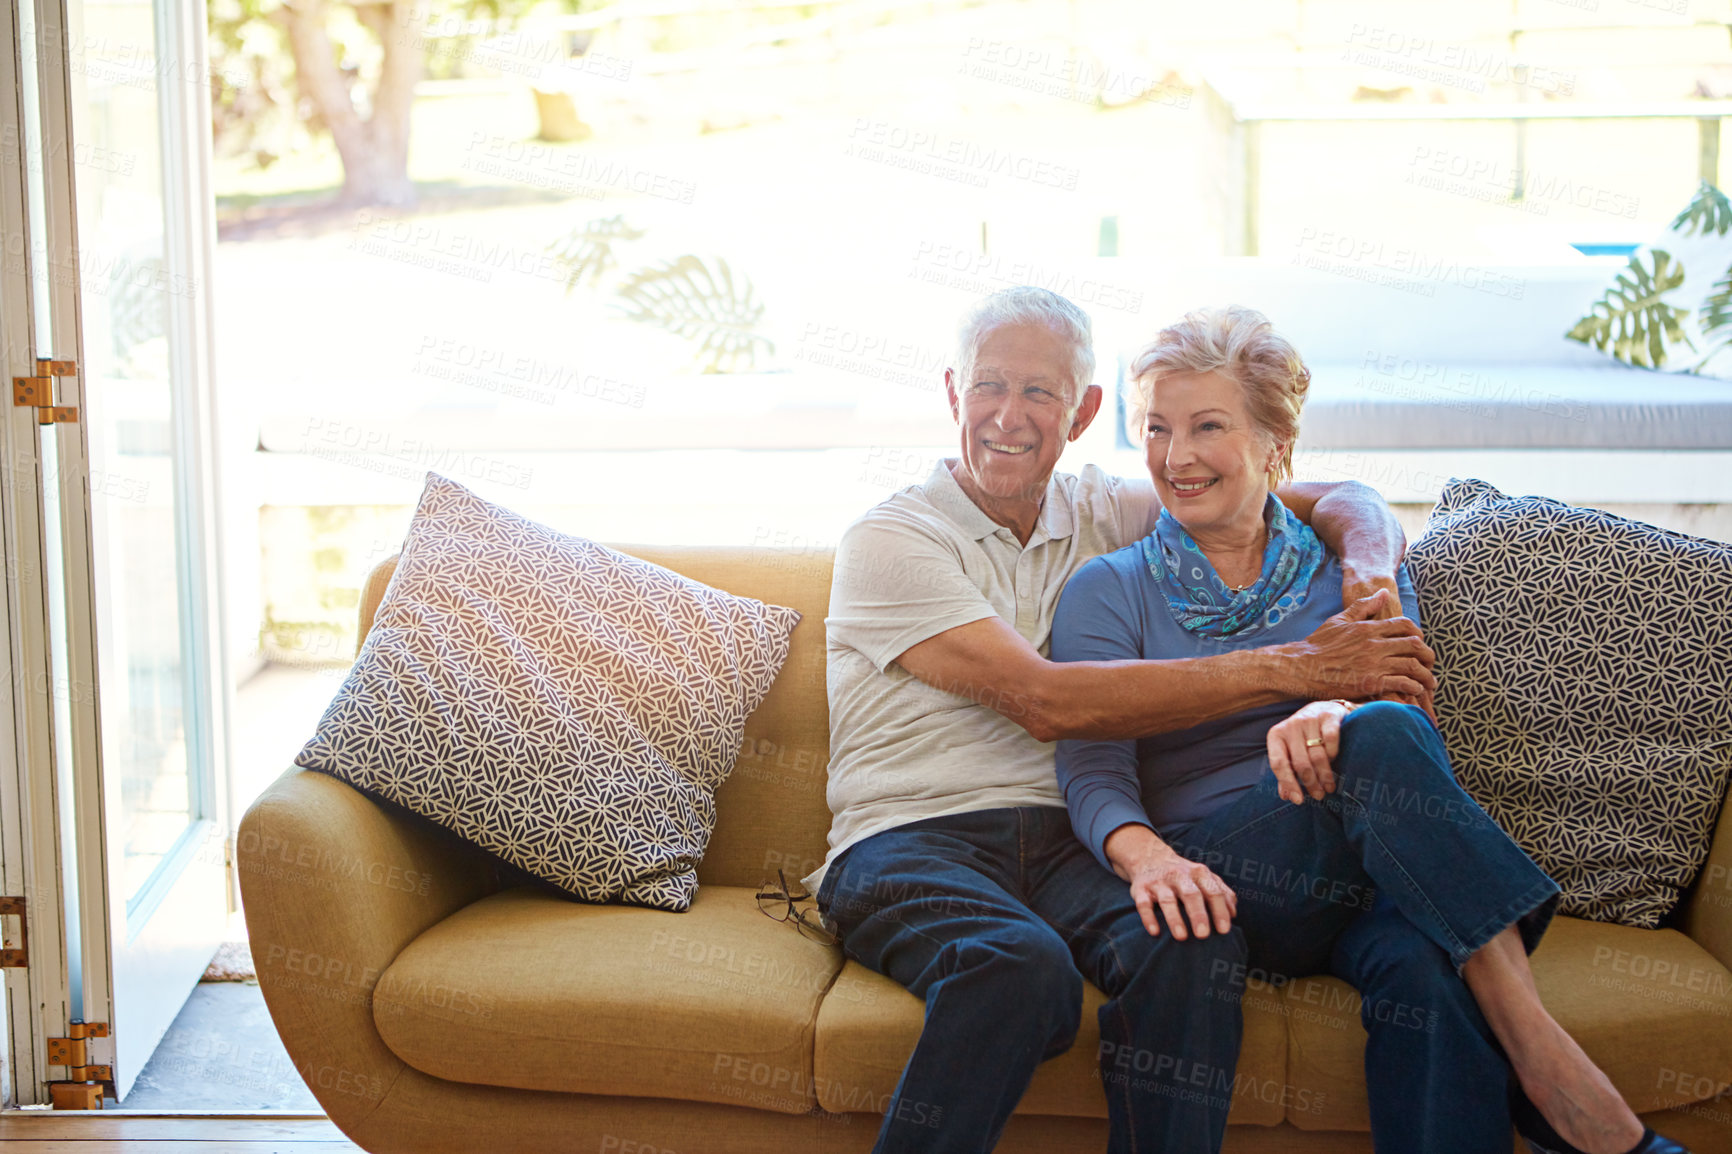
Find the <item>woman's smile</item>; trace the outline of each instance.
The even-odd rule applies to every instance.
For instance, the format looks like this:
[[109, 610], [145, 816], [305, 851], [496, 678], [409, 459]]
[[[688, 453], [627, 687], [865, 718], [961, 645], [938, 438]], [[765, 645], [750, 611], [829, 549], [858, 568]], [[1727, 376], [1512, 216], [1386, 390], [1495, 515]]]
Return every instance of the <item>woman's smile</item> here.
[[1193, 497], [1206, 491], [1218, 483], [1219, 477], [1203, 479], [1172, 479], [1169, 483], [1175, 496], [1181, 498]]

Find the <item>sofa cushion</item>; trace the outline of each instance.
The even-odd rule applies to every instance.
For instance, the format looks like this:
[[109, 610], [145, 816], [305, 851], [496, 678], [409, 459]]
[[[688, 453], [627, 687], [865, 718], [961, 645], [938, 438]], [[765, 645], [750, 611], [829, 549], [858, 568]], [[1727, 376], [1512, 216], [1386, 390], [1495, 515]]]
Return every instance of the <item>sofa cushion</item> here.
[[[755, 886], [782, 868], [789, 880], [805, 877], [823, 861], [831, 818], [826, 796], [829, 737], [825, 673], [826, 619], [834, 551], [827, 547], [799, 547], [797, 535], [789, 547], [619, 546], [624, 551], [719, 589], [799, 611], [803, 618], [792, 634], [787, 660], [770, 691], [749, 718], [733, 770], [717, 791], [717, 826], [698, 872], [704, 884]], [[787, 534], [766, 530], [764, 536], [779, 543]]]
[[[618, 545], [612, 547], [712, 587], [798, 611], [803, 617], [792, 633], [787, 660], [767, 695], [749, 718], [734, 769], [716, 792], [717, 823], [698, 869], [699, 884], [758, 885], [781, 867], [789, 877], [805, 877], [823, 862], [831, 816], [826, 798], [828, 747], [824, 620], [827, 615], [833, 560], [832, 548], [800, 545], [798, 535], [781, 547]], [[395, 556], [380, 563], [365, 581], [359, 610], [360, 634], [364, 639], [398, 561]], [[785, 542], [784, 532], [765, 530], [765, 535]]]
[[[849, 960], [819, 1009], [813, 1069], [819, 1105], [828, 1111], [882, 1114], [924, 1025], [922, 1001], [890, 979]], [[1272, 1126], [1282, 1121], [1287, 1090], [1284, 1031], [1274, 990], [1252, 979], [1245, 1001], [1245, 1025], [1230, 1122]], [[1042, 1064], [1015, 1112], [1022, 1114], [1065, 1115], [1102, 1118], [1107, 1117], [1098, 1059], [1100, 1036], [1097, 1013], [1106, 1000], [1094, 985], [1085, 983], [1081, 1021], [1076, 1042], [1068, 1052]]]
[[[1538, 993], [1549, 1011], [1611, 1079], [1635, 1111], [1643, 1113], [1696, 1101], [1732, 1080], [1732, 973], [1688, 938], [1674, 930], [1647, 930], [1558, 916], [1553, 921], [1531, 961]], [[1360, 1020], [1360, 998], [1353, 989], [1334, 977], [1308, 977], [1288, 983], [1281, 992], [1289, 1008], [1288, 1073], [1295, 1088], [1323, 1107], [1307, 1113], [1289, 1112], [1288, 1119], [1301, 1129], [1370, 1129], [1364, 1074], [1365, 1033]]]
[[1463, 786], [1563, 889], [1562, 912], [1652, 929], [1671, 908], [1704, 862], [1732, 769], [1732, 570], [1732, 547], [1542, 497], [1508, 497], [1483, 481], [1451, 481], [1408, 558], [1423, 627], [1437, 654], [1437, 713], [1455, 771]]
[[798, 612], [712, 589], [665, 569], [534, 523], [430, 472], [393, 577], [354, 666], [297, 762], [408, 808], [576, 897], [684, 909], [697, 885], [695, 870], [715, 823], [714, 791], [733, 767], [747, 718], [777, 678]]
[[1664, 233], [1654, 241], [1640, 247], [1566, 335], [1626, 363], [1652, 369], [1699, 373], [1719, 377], [1732, 377], [1732, 204], [1720, 190], [1704, 180]]
[[761, 914], [752, 889], [706, 886], [683, 914], [614, 905], [578, 905], [532, 889], [513, 888], [467, 907], [422, 934], [379, 976], [373, 995], [373, 1017], [384, 1042], [408, 1065], [447, 1081], [559, 1091], [705, 1101], [800, 1114], [813, 1106], [813, 1037], [820, 999], [840, 969], [841, 953]]

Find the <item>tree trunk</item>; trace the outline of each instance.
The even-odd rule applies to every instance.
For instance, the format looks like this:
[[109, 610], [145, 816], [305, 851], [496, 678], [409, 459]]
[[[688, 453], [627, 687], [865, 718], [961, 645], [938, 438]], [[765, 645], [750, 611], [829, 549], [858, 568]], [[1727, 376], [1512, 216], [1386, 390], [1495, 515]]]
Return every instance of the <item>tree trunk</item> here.
[[414, 87], [423, 67], [422, 37], [413, 27], [411, 0], [365, 0], [355, 5], [358, 18], [379, 40], [384, 51], [379, 79], [370, 99], [371, 114], [363, 118], [352, 101], [348, 84], [338, 66], [325, 24], [326, 0], [294, 0], [283, 8], [299, 89], [311, 101], [330, 130], [344, 168], [343, 200], [355, 204], [406, 206], [415, 203], [415, 189], [407, 173], [410, 115]]

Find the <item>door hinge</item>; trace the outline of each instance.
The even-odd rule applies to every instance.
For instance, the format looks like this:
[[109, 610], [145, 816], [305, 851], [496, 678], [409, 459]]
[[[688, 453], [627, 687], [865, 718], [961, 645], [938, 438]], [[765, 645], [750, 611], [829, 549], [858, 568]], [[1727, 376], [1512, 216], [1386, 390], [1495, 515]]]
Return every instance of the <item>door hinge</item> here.
[[112, 1066], [104, 1064], [90, 1064], [87, 1039], [109, 1037], [110, 1029], [108, 1023], [73, 1020], [69, 1024], [67, 1038], [47, 1038], [47, 1064], [67, 1068], [70, 1080], [50, 1083], [51, 1100], [55, 1109], [101, 1109], [106, 1084], [113, 1081]]
[[96, 1082], [50, 1082], [49, 1087], [52, 1106], [54, 1110], [103, 1110], [104, 1085]]
[[33, 407], [37, 410], [38, 422], [43, 425], [78, 421], [78, 407], [54, 404], [54, 378], [77, 375], [76, 362], [38, 358], [35, 363], [35, 375], [13, 378], [15, 406]]
[[[26, 899], [22, 897], [0, 897], [0, 919], [15, 916], [18, 920], [18, 930], [15, 938], [10, 938], [0, 929], [0, 969], [28, 967], [26, 908]], [[5, 946], [8, 940], [16, 941], [16, 945], [12, 947]]]

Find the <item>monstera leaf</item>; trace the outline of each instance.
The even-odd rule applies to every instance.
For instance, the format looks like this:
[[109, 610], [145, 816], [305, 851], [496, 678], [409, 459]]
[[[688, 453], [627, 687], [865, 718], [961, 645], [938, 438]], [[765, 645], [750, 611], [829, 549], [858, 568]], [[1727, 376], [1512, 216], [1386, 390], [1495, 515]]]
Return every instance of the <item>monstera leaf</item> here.
[[1711, 345], [1691, 371], [1700, 373], [1732, 345], [1732, 267], [1713, 284], [1697, 313], [1698, 326]]
[[568, 293], [585, 281], [593, 288], [604, 274], [618, 264], [612, 250], [615, 242], [635, 240], [644, 236], [643, 230], [633, 228], [625, 222], [623, 214], [594, 219], [575, 229], [565, 237], [548, 245], [548, 249], [566, 270], [566, 287]]
[[1664, 294], [1684, 284], [1685, 268], [1663, 249], [1648, 249], [1653, 265], [1651, 272], [1641, 264], [1641, 251], [1631, 257], [1628, 267], [1618, 275], [1612, 287], [1568, 333], [1568, 338], [1593, 346], [1631, 364], [1657, 369], [1665, 367], [1669, 344], [1683, 343], [1696, 351], [1679, 322], [1688, 312], [1663, 300]]
[[1710, 292], [1697, 313], [1699, 325], [1705, 334], [1718, 335], [1732, 323], [1732, 267], [1712, 286]]
[[698, 256], [687, 254], [672, 261], [640, 269], [626, 277], [617, 290], [628, 318], [664, 329], [699, 344], [697, 357], [705, 373], [749, 370], [755, 365], [759, 346], [772, 353], [775, 345], [755, 329], [765, 310], [748, 278], [736, 278], [725, 261], [715, 257], [713, 269]]
[[1700, 184], [1692, 201], [1671, 223], [1671, 229], [1687, 236], [1712, 234], [1723, 237], [1732, 226], [1732, 203], [1718, 188], [1704, 180]]

